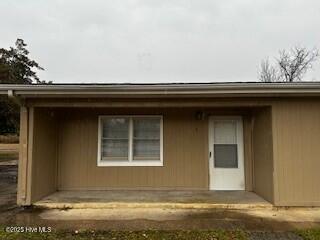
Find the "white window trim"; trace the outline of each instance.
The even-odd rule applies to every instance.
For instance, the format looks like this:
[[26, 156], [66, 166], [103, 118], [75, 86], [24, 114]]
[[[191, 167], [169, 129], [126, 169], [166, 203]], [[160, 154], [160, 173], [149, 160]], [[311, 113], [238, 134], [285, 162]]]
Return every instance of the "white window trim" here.
[[[119, 166], [163, 166], [163, 116], [161, 115], [100, 115], [98, 118], [98, 152], [97, 165], [98, 167]], [[122, 117], [131, 119], [129, 121], [129, 142], [128, 161], [120, 162], [122, 161], [101, 161], [101, 144], [102, 124], [102, 120], [108, 118], [117, 118], [117, 117], [121, 118]], [[133, 123], [132, 119], [135, 118], [140, 118], [138, 117], [145, 118], [160, 118], [160, 160], [141, 160], [143, 161], [135, 160], [133, 162], [133, 155], [132, 157], [133, 151], [132, 147], [133, 135]]]

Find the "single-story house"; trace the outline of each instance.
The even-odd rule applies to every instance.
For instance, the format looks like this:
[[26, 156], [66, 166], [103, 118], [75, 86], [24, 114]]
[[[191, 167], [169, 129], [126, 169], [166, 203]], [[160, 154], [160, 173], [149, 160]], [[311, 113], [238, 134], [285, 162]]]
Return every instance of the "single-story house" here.
[[253, 83], [133, 84], [65, 84], [21, 85], [0, 85], [0, 93], [19, 103], [21, 107], [20, 148], [17, 201], [19, 205], [30, 205], [57, 191], [70, 190], [74, 191], [87, 190], [193, 190], [215, 191], [228, 190], [251, 191], [276, 206], [320, 206], [320, 82], [300, 82], [298, 83]]

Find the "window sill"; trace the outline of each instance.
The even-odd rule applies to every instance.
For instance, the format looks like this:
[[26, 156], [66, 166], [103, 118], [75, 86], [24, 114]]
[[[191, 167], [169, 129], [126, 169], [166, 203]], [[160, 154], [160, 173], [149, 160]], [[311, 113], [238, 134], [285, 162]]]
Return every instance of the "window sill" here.
[[163, 166], [163, 162], [150, 160], [151, 161], [148, 161], [144, 160], [144, 161], [126, 162], [121, 162], [111, 161], [105, 162], [107, 161], [98, 161], [97, 166], [100, 167], [140, 167], [138, 166], [143, 167], [154, 166], [161, 167]]

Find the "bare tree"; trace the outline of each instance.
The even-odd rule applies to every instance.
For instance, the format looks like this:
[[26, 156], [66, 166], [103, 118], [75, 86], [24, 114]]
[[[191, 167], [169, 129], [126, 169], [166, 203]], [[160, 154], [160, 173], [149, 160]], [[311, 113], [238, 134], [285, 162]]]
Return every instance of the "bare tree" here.
[[312, 63], [317, 60], [318, 56], [319, 58], [319, 53], [318, 49], [308, 50], [305, 48], [294, 47], [296, 48], [293, 48], [288, 52], [284, 50], [280, 51], [279, 55], [281, 56], [277, 60], [280, 68], [281, 76], [286, 82], [300, 81], [308, 69], [312, 68]]
[[276, 82], [280, 80], [279, 77], [279, 73], [277, 69], [273, 66], [270, 63], [268, 58], [265, 58], [267, 59], [261, 61], [260, 69], [259, 74], [259, 80], [263, 82]]
[[275, 66], [271, 65], [268, 59], [262, 60], [259, 72], [259, 77], [260, 81], [265, 82], [288, 82], [301, 81], [303, 77], [308, 70], [312, 68], [312, 64], [319, 58], [319, 50], [315, 48], [316, 49], [309, 50], [305, 48], [299, 47], [294, 47], [288, 51], [284, 50], [279, 51], [279, 58], [276, 59], [277, 64]]

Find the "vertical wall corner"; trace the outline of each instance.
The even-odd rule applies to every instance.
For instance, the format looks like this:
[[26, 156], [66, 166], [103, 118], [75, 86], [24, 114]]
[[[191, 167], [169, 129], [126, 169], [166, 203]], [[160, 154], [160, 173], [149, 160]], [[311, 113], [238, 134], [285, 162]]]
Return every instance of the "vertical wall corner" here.
[[19, 152], [18, 173], [17, 199], [17, 204], [20, 205], [28, 205], [27, 202], [27, 177], [28, 155], [28, 132], [29, 116], [29, 112], [27, 107], [23, 106], [21, 106], [20, 111], [20, 127]]

